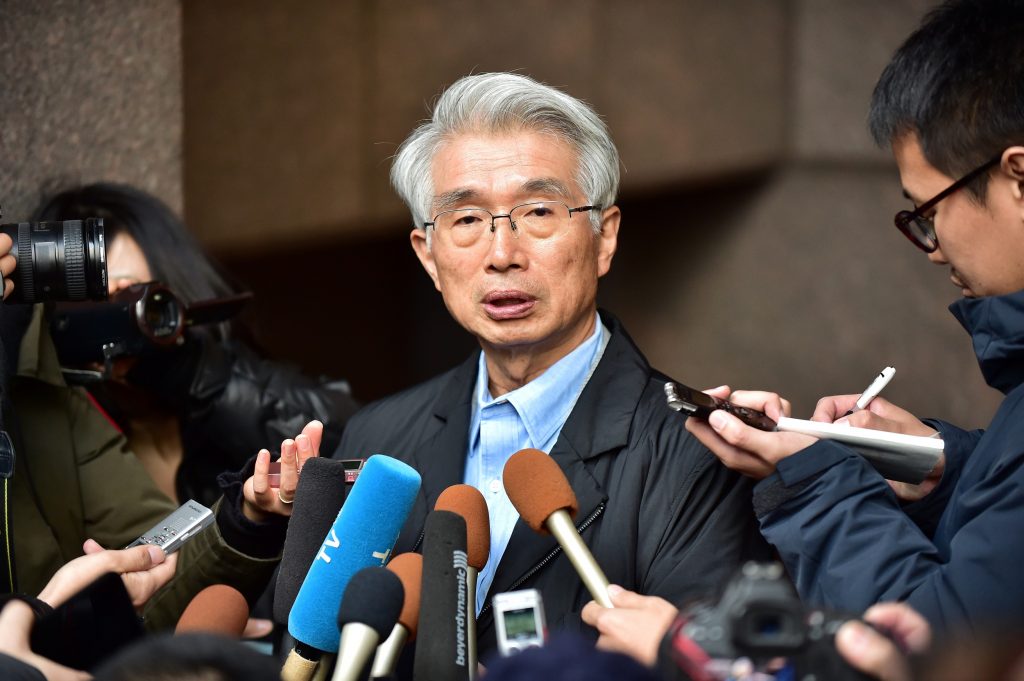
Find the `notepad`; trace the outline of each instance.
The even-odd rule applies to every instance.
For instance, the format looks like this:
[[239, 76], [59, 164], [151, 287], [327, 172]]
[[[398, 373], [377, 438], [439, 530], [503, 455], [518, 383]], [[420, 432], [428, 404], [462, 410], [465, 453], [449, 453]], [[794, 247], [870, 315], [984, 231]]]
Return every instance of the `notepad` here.
[[918, 436], [784, 417], [778, 420], [776, 429], [780, 431], [800, 433], [820, 438], [839, 441], [860, 453], [884, 478], [914, 484], [920, 484], [934, 468], [944, 451], [944, 441], [938, 438]]

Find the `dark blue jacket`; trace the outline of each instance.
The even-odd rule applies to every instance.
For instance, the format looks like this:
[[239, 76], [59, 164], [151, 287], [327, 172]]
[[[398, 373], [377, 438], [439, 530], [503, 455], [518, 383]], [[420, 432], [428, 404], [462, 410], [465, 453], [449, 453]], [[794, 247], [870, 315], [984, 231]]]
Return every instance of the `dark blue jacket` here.
[[883, 599], [907, 601], [940, 631], [961, 626], [975, 628], [996, 623], [1024, 624], [1024, 351], [1024, 295], [1024, 290], [1010, 295], [958, 301], [949, 308], [971, 335], [985, 381], [1006, 395], [987, 431], [964, 431], [944, 422], [929, 421], [945, 439], [946, 468], [939, 486], [921, 501], [903, 506], [879, 474], [852, 450], [834, 442], [821, 441], [782, 461], [776, 472], [755, 487], [755, 504], [763, 535], [778, 549], [802, 596], [809, 602], [856, 613]]

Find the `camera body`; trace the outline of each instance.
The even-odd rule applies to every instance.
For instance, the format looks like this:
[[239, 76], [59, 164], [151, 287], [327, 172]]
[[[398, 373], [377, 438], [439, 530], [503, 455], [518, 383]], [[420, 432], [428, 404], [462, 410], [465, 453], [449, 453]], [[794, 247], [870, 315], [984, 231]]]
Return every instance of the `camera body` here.
[[104, 224], [101, 218], [89, 218], [84, 220], [74, 220], [31, 223], [27, 222], [0, 224], [0, 232], [8, 235], [14, 242], [10, 253], [17, 259], [17, 265], [11, 277], [15, 285], [14, 291], [5, 302], [12, 304], [28, 304], [52, 301], [102, 301], [108, 298], [108, 278]]
[[172, 347], [184, 341], [186, 306], [168, 287], [158, 281], [132, 285], [115, 293], [108, 302], [80, 303], [57, 306], [50, 318], [50, 329], [62, 366], [78, 366], [98, 362], [103, 362], [123, 356], [136, 356], [151, 348]]
[[[834, 646], [834, 636], [840, 625], [851, 618], [816, 609], [806, 609], [785, 576], [780, 563], [749, 563], [744, 565], [739, 575], [729, 583], [716, 605], [699, 604], [686, 611], [673, 631], [673, 651], [677, 664], [693, 678], [700, 678], [706, 661], [732, 661], [743, 657], [761, 663], [784, 656], [793, 668], [795, 681], [863, 681], [871, 678], [848, 666]], [[685, 655], [686, 650], [699, 651], [700, 655]], [[702, 675], [708, 679], [716, 678], [712, 673]]]

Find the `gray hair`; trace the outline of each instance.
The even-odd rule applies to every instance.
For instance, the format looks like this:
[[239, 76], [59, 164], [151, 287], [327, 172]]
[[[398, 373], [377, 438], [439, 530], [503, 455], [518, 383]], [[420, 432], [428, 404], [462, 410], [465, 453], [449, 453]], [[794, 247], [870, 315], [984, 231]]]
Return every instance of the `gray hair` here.
[[[619, 155], [605, 124], [589, 105], [554, 88], [522, 75], [507, 73], [487, 73], [463, 77], [444, 91], [434, 106], [432, 118], [418, 126], [401, 145], [391, 167], [391, 183], [411, 211], [414, 224], [418, 229], [431, 219], [434, 191], [431, 165], [440, 145], [459, 134], [477, 132], [497, 133], [525, 129], [550, 134], [567, 143], [576, 153], [578, 159], [577, 182], [588, 203], [606, 208], [615, 203], [619, 181]], [[596, 233], [600, 231], [601, 211], [590, 211], [590, 218]]]

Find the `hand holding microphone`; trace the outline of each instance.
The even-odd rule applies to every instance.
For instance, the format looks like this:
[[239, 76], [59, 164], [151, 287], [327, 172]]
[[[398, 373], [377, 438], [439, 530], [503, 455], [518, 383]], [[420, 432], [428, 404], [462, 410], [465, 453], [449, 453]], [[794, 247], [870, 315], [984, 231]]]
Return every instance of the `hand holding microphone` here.
[[522, 518], [535, 532], [554, 535], [595, 601], [606, 608], [614, 607], [608, 593], [609, 582], [577, 531], [572, 519], [578, 510], [578, 503], [575, 494], [558, 464], [545, 452], [534, 449], [525, 449], [516, 453], [507, 461], [503, 471], [503, 482], [509, 499]]

